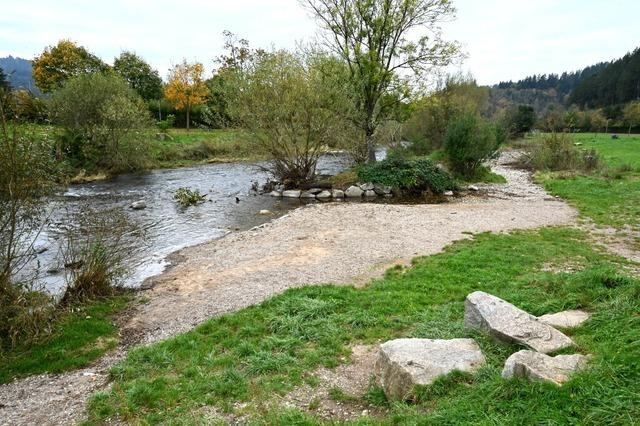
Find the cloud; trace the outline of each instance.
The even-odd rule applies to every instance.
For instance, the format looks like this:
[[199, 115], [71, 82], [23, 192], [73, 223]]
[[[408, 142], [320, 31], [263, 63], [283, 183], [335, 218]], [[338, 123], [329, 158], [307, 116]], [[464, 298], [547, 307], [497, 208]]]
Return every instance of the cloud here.
[[[213, 65], [213, 59], [222, 53], [222, 30], [229, 30], [249, 40], [254, 47], [293, 48], [298, 40], [311, 38], [316, 30], [316, 24], [297, 0], [244, 0], [222, 1], [200, 0], [112, 0], [108, 2], [88, 2], [84, 0], [21, 0], [4, 4], [0, 18], [0, 56], [11, 55], [31, 58], [62, 38], [69, 38], [83, 45], [109, 62], [123, 50], [132, 50], [143, 56], [165, 76], [170, 65], [184, 59], [201, 61], [210, 70]], [[618, 0], [610, 3], [597, 0], [543, 0], [531, 1], [483, 0], [453, 0], [459, 12], [457, 21], [445, 25], [445, 37], [460, 41], [469, 55], [461, 70], [471, 71], [480, 83], [487, 84], [537, 73], [559, 72], [576, 69], [604, 60], [616, 58], [633, 49], [640, 38], [640, 27], [635, 21], [640, 11], [640, 3], [636, 0]]]

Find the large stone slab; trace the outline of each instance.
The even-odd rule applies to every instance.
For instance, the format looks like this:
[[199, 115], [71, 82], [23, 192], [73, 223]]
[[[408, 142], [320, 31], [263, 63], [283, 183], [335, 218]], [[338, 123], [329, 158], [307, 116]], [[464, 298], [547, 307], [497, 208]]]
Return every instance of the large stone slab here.
[[356, 186], [351, 186], [345, 190], [344, 193], [346, 197], [351, 198], [357, 198], [362, 197], [362, 196], [364, 192], [360, 187]]
[[465, 326], [472, 329], [478, 329], [486, 331], [495, 339], [507, 342], [518, 343], [542, 353], [549, 353], [572, 346], [573, 342], [570, 338], [549, 325], [542, 322], [532, 315], [499, 298], [484, 292], [477, 291], [468, 295], [465, 302]]
[[299, 190], [286, 190], [282, 192], [282, 196], [286, 198], [300, 198], [301, 194], [301, 191]]
[[407, 398], [415, 385], [429, 385], [438, 378], [456, 370], [467, 372], [472, 372], [485, 363], [485, 358], [476, 342], [472, 339], [435, 340], [431, 339], [410, 339], [406, 338], [388, 341], [381, 345], [375, 367], [376, 374], [388, 398], [395, 400], [402, 400]]
[[568, 310], [566, 311], [560, 312], [552, 314], [548, 314], [538, 317], [538, 320], [553, 327], [564, 328], [569, 329], [578, 327], [590, 318], [590, 314], [580, 310]]
[[545, 381], [560, 385], [569, 380], [572, 373], [582, 368], [587, 364], [589, 357], [581, 354], [551, 356], [530, 350], [522, 350], [511, 355], [506, 362], [502, 374], [503, 378], [518, 377], [525, 378], [536, 381]]

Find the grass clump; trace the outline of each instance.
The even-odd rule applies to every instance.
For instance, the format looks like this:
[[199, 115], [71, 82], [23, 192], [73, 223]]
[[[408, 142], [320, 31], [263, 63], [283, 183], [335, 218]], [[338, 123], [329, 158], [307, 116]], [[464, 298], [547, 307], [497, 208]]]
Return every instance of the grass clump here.
[[[548, 423], [613, 424], [640, 417], [640, 364], [635, 346], [640, 337], [640, 283], [620, 272], [621, 261], [591, 249], [580, 231], [555, 228], [504, 235], [480, 234], [470, 241], [457, 242], [438, 255], [415, 259], [414, 267], [401, 273], [392, 271], [363, 289], [346, 286], [322, 286], [293, 289], [253, 307], [208, 321], [190, 332], [150, 346], [137, 348], [112, 369], [113, 389], [93, 396], [89, 406], [90, 424], [116, 420], [130, 423], [197, 422], [201, 407], [209, 405], [233, 414], [235, 405], [242, 403], [242, 413], [259, 423], [272, 421], [318, 424], [323, 422], [298, 410], [285, 411], [277, 404], [280, 396], [305, 383], [305, 378], [320, 366], [333, 367], [343, 362], [353, 344], [370, 344], [398, 337], [446, 338], [473, 337], [481, 347], [488, 363], [474, 375], [451, 375], [428, 388], [417, 389], [413, 404], [389, 403], [375, 384], [358, 400], [387, 408], [389, 415], [375, 422], [418, 424], [487, 424]], [[561, 388], [541, 383], [502, 379], [500, 375], [505, 359], [519, 347], [497, 343], [481, 333], [466, 331], [463, 319], [465, 295], [476, 290], [488, 291], [536, 315], [578, 308], [594, 312], [591, 320], [570, 335], [577, 345], [576, 351], [595, 355], [588, 368]], [[576, 273], [542, 272], [543, 265], [553, 260], [583, 258], [588, 268]], [[331, 398], [344, 401], [344, 394], [333, 388]]]
[[583, 149], [575, 145], [573, 138], [569, 135], [565, 133], [553, 133], [544, 135], [541, 139], [531, 144], [530, 150], [520, 160], [522, 166], [533, 170], [544, 171], [571, 171], [594, 172], [601, 168], [602, 164], [599, 153], [594, 149]]
[[601, 173], [582, 174], [554, 172], [538, 173], [537, 178], [548, 191], [567, 200], [597, 225], [613, 227], [619, 229], [629, 227], [636, 230], [640, 229], [640, 137], [622, 135], [616, 141], [609, 135], [576, 134], [571, 136], [565, 135], [565, 144], [572, 142], [580, 142], [587, 151], [595, 150], [602, 162]]
[[55, 321], [50, 323], [51, 330], [48, 334], [34, 341], [21, 343], [10, 349], [6, 347], [4, 352], [0, 351], [0, 383], [7, 383], [13, 379], [34, 374], [49, 373], [57, 373], [85, 366], [116, 346], [118, 342], [118, 329], [113, 323], [114, 316], [126, 306], [130, 298], [125, 294], [114, 297], [93, 301], [86, 304], [70, 306], [63, 311], [58, 312], [58, 317]]
[[387, 185], [408, 193], [419, 194], [425, 192], [430, 192], [436, 194], [441, 194], [448, 190], [453, 190], [457, 188], [455, 181], [449, 174], [428, 158], [422, 158], [414, 160], [408, 160], [401, 157], [392, 157], [373, 164], [367, 164], [360, 166], [357, 170], [358, 179], [363, 182], [370, 182], [378, 184]]
[[185, 187], [181, 187], [175, 191], [173, 198], [179, 205], [183, 207], [187, 207], [195, 205], [202, 202], [206, 196], [202, 194], [196, 189], [190, 189]]

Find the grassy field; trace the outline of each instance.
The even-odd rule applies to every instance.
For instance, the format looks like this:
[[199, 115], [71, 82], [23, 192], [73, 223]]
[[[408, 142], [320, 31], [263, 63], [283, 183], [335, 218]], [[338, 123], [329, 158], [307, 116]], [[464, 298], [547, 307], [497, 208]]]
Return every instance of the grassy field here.
[[168, 132], [170, 137], [163, 141], [156, 140], [152, 141], [152, 157], [158, 167], [177, 167], [201, 163], [219, 161], [244, 161], [262, 159], [264, 155], [248, 138], [242, 131], [230, 129], [226, 130], [195, 130], [173, 129]]
[[[489, 363], [474, 375], [452, 375], [416, 391], [414, 403], [389, 403], [381, 390], [373, 384], [365, 394], [346, 398], [342, 389], [332, 389], [333, 398], [362, 406], [377, 405], [385, 414], [380, 417], [363, 416], [353, 424], [634, 424], [640, 420], [640, 282], [625, 272], [627, 263], [592, 247], [583, 232], [568, 228], [545, 228], [537, 231], [519, 232], [508, 235], [480, 234], [471, 241], [456, 242], [441, 254], [415, 259], [412, 269], [395, 268], [365, 288], [328, 286], [294, 289], [254, 307], [208, 321], [191, 332], [148, 347], [136, 349], [111, 371], [113, 386], [109, 392], [95, 394], [90, 401], [90, 424], [100, 424], [116, 419], [131, 423], [201, 424], [216, 421], [204, 415], [203, 407], [214, 406], [217, 412], [236, 415], [257, 424], [323, 424], [314, 414], [315, 406], [292, 408], [280, 407], [278, 398], [301, 384], [318, 384], [312, 372], [320, 366], [333, 367], [344, 362], [354, 344], [372, 344], [395, 337], [451, 338], [468, 336], [477, 339]], [[579, 307], [595, 314], [584, 326], [570, 333], [577, 345], [576, 352], [595, 355], [588, 368], [560, 388], [548, 384], [502, 379], [500, 373], [506, 357], [520, 348], [493, 342], [483, 335], [463, 329], [463, 298], [473, 290], [483, 290], [504, 298], [536, 315]], [[619, 227], [638, 225], [637, 203], [627, 202], [638, 195], [638, 139], [624, 137], [617, 141], [605, 136], [577, 135], [578, 141], [601, 152], [608, 167], [594, 176], [540, 174], [539, 178], [550, 190], [574, 203], [585, 216], [600, 224]]]
[[117, 327], [112, 323], [113, 317], [125, 307], [130, 297], [126, 296], [119, 296], [100, 301], [92, 302], [87, 305], [70, 309], [59, 317], [53, 326], [53, 331], [46, 339], [27, 346], [19, 346], [1, 355], [0, 364], [0, 383], [5, 383], [14, 378], [47, 372], [56, 373], [85, 366], [117, 346], [119, 340]]
[[[319, 366], [336, 366], [354, 344], [372, 344], [380, 340], [403, 336], [433, 338], [476, 337], [489, 363], [475, 375], [455, 376], [418, 391], [415, 404], [389, 403], [375, 386], [357, 399], [364, 404], [376, 404], [389, 412], [384, 418], [361, 418], [357, 424], [621, 424], [640, 417], [640, 316], [640, 283], [622, 272], [623, 262], [590, 248], [579, 231], [560, 228], [504, 235], [481, 234], [472, 241], [458, 242], [439, 255], [415, 259], [413, 269], [395, 269], [365, 288], [329, 286], [293, 289], [260, 305], [204, 323], [191, 332], [148, 347], [136, 349], [110, 372], [114, 381], [111, 391], [94, 395], [90, 403], [90, 423], [100, 424], [116, 417], [128, 423], [196, 424], [211, 421], [202, 417], [202, 407], [215, 406], [220, 412], [246, 416], [259, 424], [317, 424], [312, 410], [280, 408], [277, 398], [303, 383], [313, 383], [312, 371]], [[505, 359], [519, 348], [492, 342], [486, 336], [466, 331], [463, 326], [463, 300], [470, 291], [483, 290], [502, 297], [536, 315], [577, 307], [594, 312], [593, 319], [572, 334], [578, 352], [594, 354], [590, 367], [562, 388], [544, 384], [502, 379], [500, 373]], [[572, 273], [542, 271], [552, 269], [562, 270], [567, 263], [583, 265], [584, 270]]]
[[557, 173], [539, 175], [540, 180], [550, 192], [567, 200], [578, 208], [583, 215], [592, 220], [596, 225], [613, 227], [619, 229], [630, 227], [636, 230], [640, 230], [640, 136], [634, 135], [630, 136], [622, 135], [616, 140], [609, 135], [577, 134], [573, 136], [583, 147], [596, 149], [603, 157], [606, 166], [601, 172], [586, 176], [582, 175]]

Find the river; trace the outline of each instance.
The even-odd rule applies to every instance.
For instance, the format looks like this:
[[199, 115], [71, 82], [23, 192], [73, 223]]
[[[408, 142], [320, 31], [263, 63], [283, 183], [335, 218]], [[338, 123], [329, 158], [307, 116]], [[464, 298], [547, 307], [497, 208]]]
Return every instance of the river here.
[[[145, 230], [144, 235], [127, 260], [130, 273], [123, 284], [132, 287], [139, 286], [146, 278], [161, 273], [167, 265], [167, 255], [184, 247], [221, 237], [230, 232], [249, 229], [280, 216], [301, 205], [304, 201], [296, 199], [282, 199], [254, 193], [250, 189], [253, 181], [263, 183], [269, 176], [259, 168], [260, 163], [219, 163], [172, 169], [155, 170], [139, 174], [125, 174], [109, 180], [71, 186], [53, 196], [47, 206], [47, 222], [40, 233], [34, 246], [39, 253], [28, 269], [38, 269], [38, 280], [49, 293], [59, 294], [64, 290], [65, 282], [64, 269], [61, 265], [58, 244], [72, 214], [83, 209], [101, 210], [120, 209], [135, 226]], [[317, 169], [319, 175], [332, 175], [344, 170], [349, 166], [348, 156], [342, 154], [328, 154], [321, 157]], [[196, 189], [207, 197], [205, 202], [188, 208], [182, 208], [173, 200], [173, 192], [181, 187]], [[130, 209], [131, 203], [143, 200], [148, 207], [141, 210]], [[272, 215], [260, 215], [259, 210], [270, 210]]]

